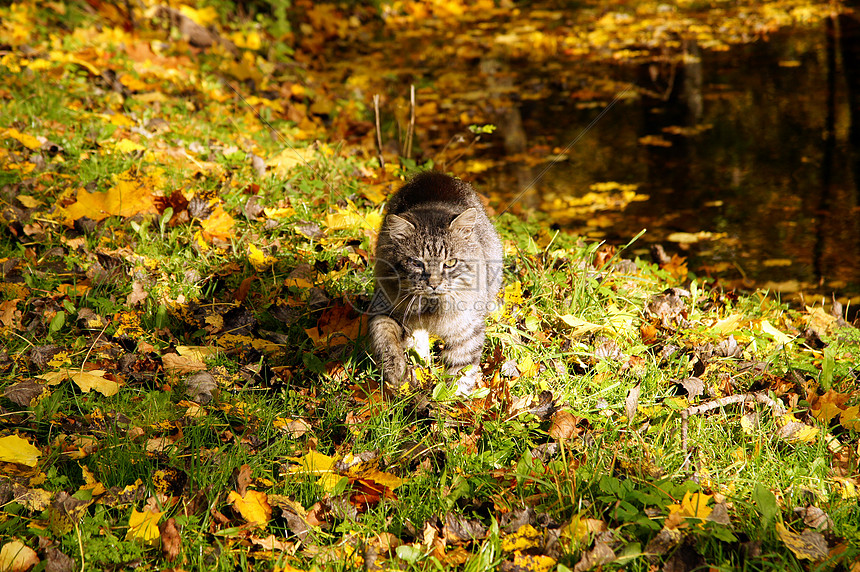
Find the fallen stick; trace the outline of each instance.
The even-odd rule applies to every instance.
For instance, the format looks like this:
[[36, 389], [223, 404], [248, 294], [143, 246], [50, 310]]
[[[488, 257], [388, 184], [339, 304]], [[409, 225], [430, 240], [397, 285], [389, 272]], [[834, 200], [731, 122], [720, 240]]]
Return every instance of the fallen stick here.
[[682, 420], [682, 448], [684, 453], [685, 459], [682, 469], [687, 467], [689, 460], [687, 457], [688, 449], [688, 416], [701, 414], [730, 404], [750, 402], [756, 401], [767, 405], [771, 407], [776, 415], [780, 416], [785, 413], [785, 409], [781, 402], [773, 399], [764, 392], [739, 394], [721, 398], [695, 406], [689, 407], [680, 412]]

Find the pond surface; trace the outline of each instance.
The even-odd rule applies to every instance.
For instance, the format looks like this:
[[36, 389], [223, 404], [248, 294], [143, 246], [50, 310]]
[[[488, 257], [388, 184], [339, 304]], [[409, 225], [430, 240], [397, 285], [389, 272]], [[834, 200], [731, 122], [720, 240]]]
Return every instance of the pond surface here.
[[[674, 69], [614, 69], [613, 76], [654, 92], [654, 97], [621, 98], [608, 107], [582, 107], [565, 92], [538, 102], [525, 102], [518, 108], [524, 148], [543, 145], [556, 151], [576, 142], [553, 163], [530, 166], [511, 162], [482, 177], [490, 188], [518, 188], [517, 201], [548, 213], [559, 226], [622, 245], [644, 228], [648, 231], [638, 244], [662, 243], [668, 252], [691, 256], [693, 271], [724, 276], [731, 285], [754, 284], [789, 293], [803, 289], [848, 294], [860, 291], [860, 210], [858, 206], [858, 151], [850, 142], [851, 117], [844, 71], [827, 41], [827, 29], [782, 32], [765, 41], [735, 47], [726, 52], [699, 51], [700, 60]], [[579, 198], [602, 200], [600, 193], [587, 195], [594, 184], [603, 182], [638, 185], [635, 192], [645, 195], [615, 211], [609, 197], [605, 210], [582, 209]]]
[[[695, 274], [716, 276], [728, 287], [764, 287], [787, 294], [835, 294], [844, 298], [860, 294], [860, 203], [857, 198], [860, 168], [860, 18], [841, 15], [794, 28], [782, 28], [726, 43], [682, 39], [687, 32], [678, 27], [644, 49], [647, 57], [616, 58], [628, 51], [623, 30], [612, 31], [614, 10], [631, 6], [590, 2], [586, 8], [533, 9], [516, 17], [497, 15], [453, 29], [431, 21], [366, 46], [366, 52], [344, 58], [340, 65], [344, 85], [370, 85], [388, 95], [388, 109], [399, 108], [399, 129], [402, 134], [409, 84], [417, 90], [416, 157], [475, 182], [498, 212], [545, 213], [552, 225], [615, 244], [625, 244], [643, 229], [648, 231], [632, 248], [639, 255], [658, 242], [670, 254], [686, 256]], [[655, 37], [672, 24], [658, 5], [649, 17], [656, 22], [648, 33]], [[497, 132], [469, 141], [466, 125], [495, 124]], [[710, 14], [711, 38], [731, 33], [730, 23]], [[387, 73], [361, 78], [356, 71], [381, 65]], [[615, 19], [638, 26], [644, 19], [627, 13]], [[602, 48], [587, 43], [593, 34], [601, 34]]]

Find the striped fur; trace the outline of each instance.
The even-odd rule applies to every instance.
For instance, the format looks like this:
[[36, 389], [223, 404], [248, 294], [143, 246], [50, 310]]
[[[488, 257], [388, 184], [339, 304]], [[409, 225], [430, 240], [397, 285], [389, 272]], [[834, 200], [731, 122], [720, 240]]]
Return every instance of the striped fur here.
[[422, 330], [444, 341], [442, 357], [450, 374], [454, 375], [471, 366], [458, 380], [459, 391], [464, 394], [472, 390], [480, 375], [479, 364], [484, 342], [486, 317], [495, 307], [502, 282], [503, 252], [500, 240], [473, 189], [467, 183], [437, 172], [426, 172], [418, 175], [391, 197], [378, 238], [374, 271], [376, 288], [371, 307], [370, 334], [373, 351], [382, 368], [384, 385], [388, 393], [406, 381], [415, 383], [404, 353], [412, 342], [413, 332]]

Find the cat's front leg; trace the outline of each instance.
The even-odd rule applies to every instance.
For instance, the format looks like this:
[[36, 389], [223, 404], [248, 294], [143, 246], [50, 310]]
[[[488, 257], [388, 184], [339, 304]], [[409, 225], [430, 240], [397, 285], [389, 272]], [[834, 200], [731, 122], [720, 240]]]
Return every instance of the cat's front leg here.
[[382, 366], [383, 378], [383, 394], [387, 396], [395, 395], [397, 389], [405, 382], [412, 382], [412, 373], [407, 362], [403, 341], [405, 332], [403, 326], [389, 316], [378, 315], [371, 318], [369, 325], [369, 331], [373, 353]]

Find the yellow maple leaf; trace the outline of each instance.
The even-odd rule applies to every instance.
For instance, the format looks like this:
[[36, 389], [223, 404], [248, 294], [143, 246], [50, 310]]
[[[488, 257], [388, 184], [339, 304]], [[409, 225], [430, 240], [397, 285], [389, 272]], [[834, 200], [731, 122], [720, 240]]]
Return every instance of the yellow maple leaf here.
[[247, 523], [262, 527], [266, 525], [270, 519], [272, 514], [272, 509], [268, 502], [266, 493], [260, 491], [248, 490], [243, 498], [237, 491], [231, 491], [227, 499], [239, 513]]
[[273, 256], [269, 255], [253, 244], [248, 245], [249, 253], [248, 258], [255, 269], [259, 272], [263, 272], [272, 266], [277, 259]]
[[[115, 150], [121, 153], [131, 153], [145, 150], [146, 148], [138, 143], [130, 140], [131, 139], [124, 138], [117, 142], [113, 146]], [[123, 117], [122, 115], [117, 117]]]
[[85, 216], [91, 219], [98, 221], [110, 216], [117, 216], [128, 217], [141, 213], [156, 213], [155, 200], [148, 188], [154, 185], [153, 179], [149, 177], [143, 177], [136, 173], [127, 171], [116, 177], [116, 185], [105, 192], [90, 193], [83, 189], [78, 190], [76, 202], [64, 208], [57, 209], [57, 216], [66, 226], [73, 227], [74, 221]]
[[29, 195], [20, 194], [15, 198], [26, 208], [34, 208], [40, 205], [45, 204], [40, 200], [35, 198]]
[[226, 212], [221, 204], [218, 204], [207, 219], [201, 221], [202, 235], [206, 240], [210, 241], [214, 239], [219, 239], [226, 242], [230, 240], [233, 236], [234, 219], [230, 214]]
[[503, 537], [501, 548], [506, 552], [521, 551], [538, 546], [540, 542], [541, 533], [529, 524], [524, 524], [514, 533]]
[[556, 565], [556, 561], [551, 557], [544, 555], [538, 555], [524, 554], [519, 551], [515, 551], [513, 555], [513, 570], [523, 570], [531, 572], [548, 572]]
[[23, 133], [14, 128], [10, 128], [5, 131], [5, 136], [16, 140], [29, 149], [34, 150], [41, 148], [41, 142], [35, 137], [31, 135]]
[[527, 355], [518, 362], [517, 366], [521, 373], [522, 377], [526, 378], [533, 377], [538, 373], [539, 369], [539, 365], [535, 363], [530, 355]]
[[703, 526], [703, 521], [709, 516], [713, 509], [706, 505], [714, 496], [701, 493], [692, 493], [688, 491], [685, 495], [680, 504], [672, 504], [668, 506], [670, 512], [667, 518], [666, 526], [671, 528], [669, 522], [678, 523], [677, 527], [685, 527], [689, 524], [686, 519], [691, 519], [699, 521], [699, 526]]
[[68, 374], [68, 377], [80, 388], [82, 392], [87, 393], [94, 389], [98, 392], [106, 396], [112, 396], [119, 392], [119, 383], [107, 379], [103, 376], [107, 373], [102, 370], [92, 370], [87, 372], [75, 372]]
[[307, 453], [303, 456], [299, 458], [288, 457], [289, 460], [300, 463], [299, 465], [290, 467], [289, 472], [293, 474], [322, 474], [332, 472], [332, 467], [335, 461], [334, 458], [317, 452], [312, 450]]
[[36, 466], [39, 457], [41, 453], [38, 448], [30, 444], [27, 440], [15, 435], [11, 435], [0, 438], [0, 461], [21, 464], [31, 467]]
[[275, 175], [282, 177], [286, 177], [292, 169], [298, 166], [310, 165], [314, 158], [315, 152], [311, 147], [303, 148], [285, 148], [278, 154], [266, 161], [266, 165], [273, 169]]
[[160, 538], [160, 533], [158, 527], [158, 523], [164, 512], [146, 510], [139, 512], [134, 508], [129, 523], [129, 529], [126, 536], [126, 540], [133, 540], [141, 542], [148, 545], [153, 545], [157, 543]]
[[340, 208], [335, 212], [326, 214], [326, 226], [331, 230], [356, 229], [363, 227], [374, 231], [378, 230], [381, 225], [382, 219], [381, 215], [376, 211], [372, 211], [364, 215], [360, 214], [354, 205], [350, 203], [350, 207]]

